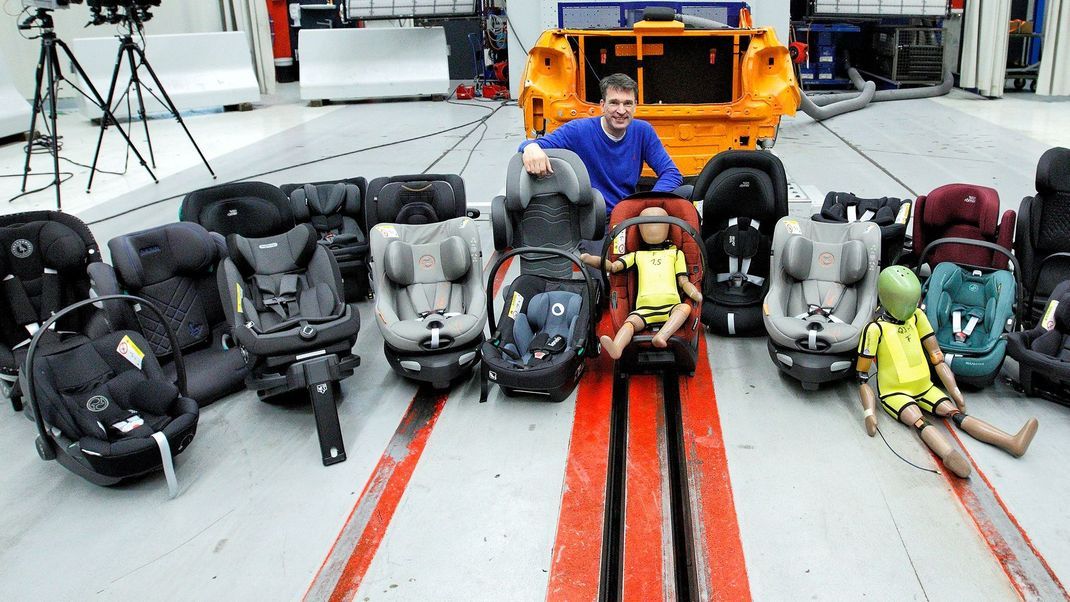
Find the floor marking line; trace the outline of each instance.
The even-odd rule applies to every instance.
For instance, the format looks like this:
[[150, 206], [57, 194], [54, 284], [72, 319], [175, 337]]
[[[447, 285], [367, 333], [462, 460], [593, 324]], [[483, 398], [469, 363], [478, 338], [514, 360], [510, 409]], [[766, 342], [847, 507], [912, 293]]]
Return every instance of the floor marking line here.
[[685, 444], [687, 452], [686, 463], [692, 500], [692, 521], [695, 526], [695, 559], [699, 579], [697, 597], [704, 600], [751, 600], [751, 592], [732, 489], [729, 467], [705, 336], [700, 334], [695, 376], [680, 378], [681, 410]]
[[[973, 485], [973, 480], [960, 479], [944, 469], [941, 473], [950, 485], [1013, 586], [1023, 600], [1041, 600], [1052, 599], [1056, 596], [1070, 600], [1066, 589], [1024, 529], [1011, 512], [952, 426], [944, 419], [944, 424], [973, 467], [975, 475], [979, 476], [983, 484]], [[997, 508], [986, 508], [986, 502], [977, 492], [989, 494]], [[1006, 521], [1011, 525], [998, 525], [1001, 519]], [[1017, 536], [1022, 542], [1012, 541]], [[1025, 550], [1014, 549], [1025, 545]]]
[[[428, 385], [420, 385], [401, 421], [324, 560], [304, 595], [304, 600], [350, 600], [355, 596], [372, 561], [414, 472], [432, 431], [448, 399], [449, 391], [436, 392]], [[496, 295], [513, 261], [510, 257], [503, 264], [495, 278], [491, 294]], [[483, 267], [484, 275], [493, 265], [497, 251], [492, 251]]]

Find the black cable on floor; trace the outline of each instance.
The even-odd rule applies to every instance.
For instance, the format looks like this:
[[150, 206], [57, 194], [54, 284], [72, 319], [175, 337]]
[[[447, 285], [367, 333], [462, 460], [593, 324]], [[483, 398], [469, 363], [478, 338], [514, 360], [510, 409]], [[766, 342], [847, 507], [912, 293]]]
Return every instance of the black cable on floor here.
[[877, 431], [888, 448], [895, 455], [901, 460], [907, 464], [923, 471], [939, 475], [940, 473], [936, 470], [925, 468], [911, 462], [898, 453], [889, 443], [881, 431], [879, 427], [877, 427]]

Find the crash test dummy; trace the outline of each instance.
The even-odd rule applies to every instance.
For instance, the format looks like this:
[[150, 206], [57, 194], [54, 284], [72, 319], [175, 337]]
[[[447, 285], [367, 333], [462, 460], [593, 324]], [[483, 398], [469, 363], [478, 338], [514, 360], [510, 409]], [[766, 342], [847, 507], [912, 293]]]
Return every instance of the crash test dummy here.
[[[877, 426], [876, 406], [879, 401], [884, 410], [899, 421], [914, 428], [923, 441], [951, 472], [965, 479], [971, 474], [970, 463], [950, 443], [944, 433], [926, 420], [922, 410], [942, 418], [950, 418], [958, 428], [977, 440], [993, 445], [1017, 457], [1025, 453], [1038, 429], [1038, 421], [1033, 417], [1013, 436], [967, 413], [965, 403], [950, 367], [946, 364], [932, 328], [925, 314], [918, 306], [921, 294], [921, 283], [912, 271], [902, 266], [891, 266], [881, 272], [878, 279], [880, 316], [864, 328], [858, 347], [857, 373], [860, 383], [859, 389], [867, 434], [874, 436]], [[930, 374], [931, 363], [947, 394], [933, 383]], [[871, 367], [876, 362], [876, 393], [869, 383]]]
[[[637, 270], [638, 289], [633, 311], [613, 338], [603, 335], [600, 339], [603, 348], [614, 359], [620, 359], [623, 350], [631, 341], [634, 335], [648, 327], [661, 325], [651, 342], [655, 347], [664, 348], [668, 346], [669, 337], [681, 327], [691, 314], [691, 306], [681, 301], [680, 290], [697, 303], [702, 303], [702, 294], [689, 279], [685, 254], [668, 240], [669, 223], [645, 223], [638, 226], [643, 244], [641, 249], [621, 256], [613, 261], [605, 260], [603, 266], [602, 259], [583, 252], [579, 258], [587, 264], [612, 274], [631, 269]], [[665, 217], [669, 214], [663, 209], [652, 207], [640, 212], [640, 217]]]

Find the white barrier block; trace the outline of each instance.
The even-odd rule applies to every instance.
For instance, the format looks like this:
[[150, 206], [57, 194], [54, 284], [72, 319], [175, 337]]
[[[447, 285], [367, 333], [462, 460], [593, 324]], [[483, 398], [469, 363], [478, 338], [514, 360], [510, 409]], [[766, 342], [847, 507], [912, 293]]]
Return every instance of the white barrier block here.
[[300, 64], [300, 87], [302, 100], [357, 99], [444, 95], [449, 93], [448, 49], [443, 27], [417, 28], [303, 29], [299, 33]]
[[[254, 71], [246, 34], [242, 32], [213, 32], [205, 33], [157, 35], [146, 36], [145, 51], [148, 61], [179, 111], [192, 109], [253, 103], [260, 100], [259, 86]], [[119, 46], [118, 38], [77, 38], [73, 43], [74, 53], [102, 97], [106, 98]], [[167, 108], [146, 92], [144, 96], [147, 113], [167, 112]], [[116, 93], [118, 99], [130, 77], [128, 61], [124, 58]], [[100, 110], [79, 96], [83, 114], [94, 120], [102, 115]], [[138, 69], [139, 79], [162, 98], [146, 68]], [[113, 109], [117, 117], [127, 117], [127, 106], [125, 102]], [[137, 114], [136, 94], [131, 90], [133, 96], [131, 108]]]
[[4, 60], [0, 60], [0, 138], [26, 132], [29, 128], [31, 116], [31, 105], [15, 88]]

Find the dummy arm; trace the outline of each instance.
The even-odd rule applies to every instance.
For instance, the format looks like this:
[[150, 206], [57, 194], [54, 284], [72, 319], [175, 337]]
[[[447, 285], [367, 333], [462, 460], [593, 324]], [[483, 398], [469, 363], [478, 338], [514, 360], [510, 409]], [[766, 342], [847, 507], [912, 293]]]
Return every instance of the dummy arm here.
[[868, 384], [869, 374], [873, 359], [859, 356], [856, 366], [859, 378], [859, 395], [864, 411], [864, 417], [865, 427], [868, 435], [872, 437], [876, 434], [877, 421], [876, 412], [877, 399], [875, 393]]
[[702, 294], [698, 289], [689, 279], [686, 275], [677, 275], [677, 282], [680, 289], [683, 290], [686, 295], [697, 303], [701, 303], [703, 298]]
[[950, 368], [944, 361], [944, 355], [940, 349], [935, 336], [930, 336], [925, 338], [922, 342], [930, 360], [946, 391], [960, 411], [965, 412], [966, 410], [963, 396], [955, 380], [954, 375]]
[[625, 269], [624, 263], [620, 260], [610, 261], [608, 259], [603, 262], [600, 257], [593, 256], [587, 253], [580, 253], [580, 260], [589, 266], [600, 269], [612, 274], [617, 273]]

